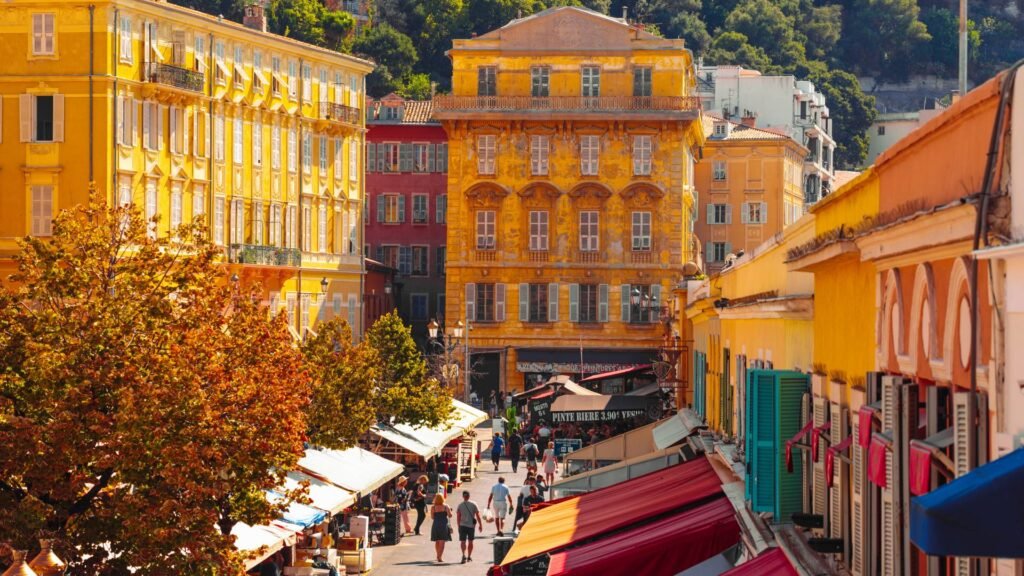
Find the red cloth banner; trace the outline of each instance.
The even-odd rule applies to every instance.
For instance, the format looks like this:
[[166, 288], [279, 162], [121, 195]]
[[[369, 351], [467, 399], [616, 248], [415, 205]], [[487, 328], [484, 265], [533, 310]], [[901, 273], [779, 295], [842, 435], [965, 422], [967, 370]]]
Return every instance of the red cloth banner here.
[[886, 454], [887, 444], [886, 440], [879, 435], [872, 435], [870, 445], [868, 451], [868, 477], [870, 481], [881, 488], [885, 488], [887, 484], [886, 479]]
[[827, 485], [830, 489], [833, 485], [833, 480], [834, 460], [837, 455], [847, 450], [853, 442], [853, 436], [849, 435], [848, 437], [838, 444], [829, 447], [826, 452], [825, 459], [825, 471]]
[[813, 421], [808, 423], [790, 439], [786, 441], [785, 450], [785, 455], [787, 470], [788, 474], [793, 472], [792, 446], [813, 429]]
[[863, 448], [867, 448], [870, 443], [872, 435], [872, 423], [875, 410], [867, 406], [862, 406], [858, 413], [859, 422], [858, 439], [858, 444]]
[[911, 442], [909, 456], [909, 488], [911, 493], [915, 495], [922, 495], [928, 493], [931, 489], [931, 463], [932, 457], [931, 448], [924, 444], [916, 442]]
[[811, 450], [813, 462], [818, 462], [818, 453], [819, 439], [821, 432], [830, 430], [831, 426], [831, 422], [827, 422], [819, 427], [813, 428], [811, 432]]

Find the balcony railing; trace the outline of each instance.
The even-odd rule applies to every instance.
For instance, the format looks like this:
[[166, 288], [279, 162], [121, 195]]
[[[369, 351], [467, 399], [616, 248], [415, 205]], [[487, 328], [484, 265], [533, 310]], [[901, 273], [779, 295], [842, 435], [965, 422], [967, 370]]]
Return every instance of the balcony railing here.
[[576, 260], [580, 263], [599, 263], [604, 261], [604, 253], [599, 251], [578, 251]]
[[547, 262], [550, 260], [549, 251], [529, 251], [529, 262], [540, 263]]
[[302, 259], [301, 253], [298, 249], [249, 244], [231, 244], [228, 250], [228, 259], [230, 263], [276, 266], [296, 267], [301, 265]]
[[196, 92], [202, 92], [204, 88], [204, 76], [202, 72], [187, 69], [182, 67], [161, 63], [148, 63], [146, 78], [148, 82], [154, 82]]
[[355, 125], [359, 124], [361, 117], [359, 109], [344, 105], [327, 102], [320, 102], [320, 114], [321, 118]]
[[671, 112], [699, 111], [700, 107], [699, 97], [669, 96], [635, 97], [631, 96], [609, 96], [593, 97], [571, 96], [538, 97], [524, 96], [463, 96], [443, 95], [434, 97], [433, 104], [435, 112], [528, 112], [542, 111], [563, 112], [592, 112], [621, 113], [654, 111]]
[[497, 257], [496, 251], [492, 250], [474, 250], [474, 260], [480, 262], [492, 262], [496, 261]]
[[638, 263], [649, 264], [653, 262], [653, 257], [651, 251], [634, 251], [636, 250], [630, 252], [631, 258], [631, 263]]

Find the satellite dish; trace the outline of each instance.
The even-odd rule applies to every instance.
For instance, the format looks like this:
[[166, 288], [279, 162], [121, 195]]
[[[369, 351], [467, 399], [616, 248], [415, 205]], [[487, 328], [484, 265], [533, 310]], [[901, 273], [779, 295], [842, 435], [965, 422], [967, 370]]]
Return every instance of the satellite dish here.
[[694, 276], [700, 273], [700, 269], [698, 265], [691, 261], [689, 261], [684, 264], [682, 269], [684, 276]]

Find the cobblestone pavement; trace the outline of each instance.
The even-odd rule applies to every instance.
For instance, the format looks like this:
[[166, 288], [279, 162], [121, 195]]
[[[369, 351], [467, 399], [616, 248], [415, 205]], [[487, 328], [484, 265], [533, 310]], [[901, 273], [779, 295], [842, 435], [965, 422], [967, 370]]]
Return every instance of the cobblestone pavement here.
[[[433, 544], [429, 538], [429, 527], [430, 521], [429, 516], [424, 525], [421, 536], [406, 536], [398, 546], [379, 546], [374, 549], [374, 567], [369, 576], [459, 576], [463, 575], [484, 576], [493, 563], [493, 539], [496, 535], [494, 524], [485, 522], [482, 536], [478, 533], [475, 543], [472, 562], [460, 564], [461, 554], [456, 529], [452, 541], [446, 544], [442, 563], [436, 562]], [[499, 471], [495, 472], [485, 453], [481, 460], [477, 478], [457, 488], [448, 501], [454, 509], [461, 500], [461, 490], [468, 489], [471, 493], [471, 499], [477, 503], [482, 513], [492, 486], [496, 483], [499, 476], [504, 476], [515, 500], [526, 474], [525, 465], [520, 465], [517, 473], [512, 474], [510, 460], [504, 459], [500, 462]], [[478, 437], [485, 449], [490, 444], [490, 429], [477, 429]], [[415, 520], [414, 510], [411, 517]]]

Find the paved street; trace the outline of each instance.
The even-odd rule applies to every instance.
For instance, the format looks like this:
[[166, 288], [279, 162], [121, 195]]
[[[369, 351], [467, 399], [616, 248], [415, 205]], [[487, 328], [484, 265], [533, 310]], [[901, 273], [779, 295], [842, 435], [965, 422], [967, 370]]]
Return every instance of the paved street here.
[[[493, 562], [492, 541], [496, 534], [493, 523], [485, 523], [483, 536], [477, 535], [472, 563], [460, 564], [461, 556], [456, 529], [452, 542], [447, 543], [443, 557], [446, 562], [436, 563], [433, 544], [429, 539], [429, 517], [420, 536], [405, 537], [398, 546], [379, 546], [374, 549], [375, 567], [371, 574], [375, 576], [411, 576], [484, 575]], [[503, 475], [515, 499], [526, 475], [525, 465], [521, 465], [517, 473], [512, 475], [510, 462], [503, 458], [498, 473], [494, 471], [487, 454], [484, 453], [477, 477], [474, 481], [464, 484], [453, 493], [449, 503], [454, 509], [461, 500], [461, 489], [470, 489], [472, 499], [477, 502], [483, 512], [492, 485]], [[485, 449], [490, 444], [490, 429], [476, 429]], [[416, 515], [412, 512], [413, 521]]]

